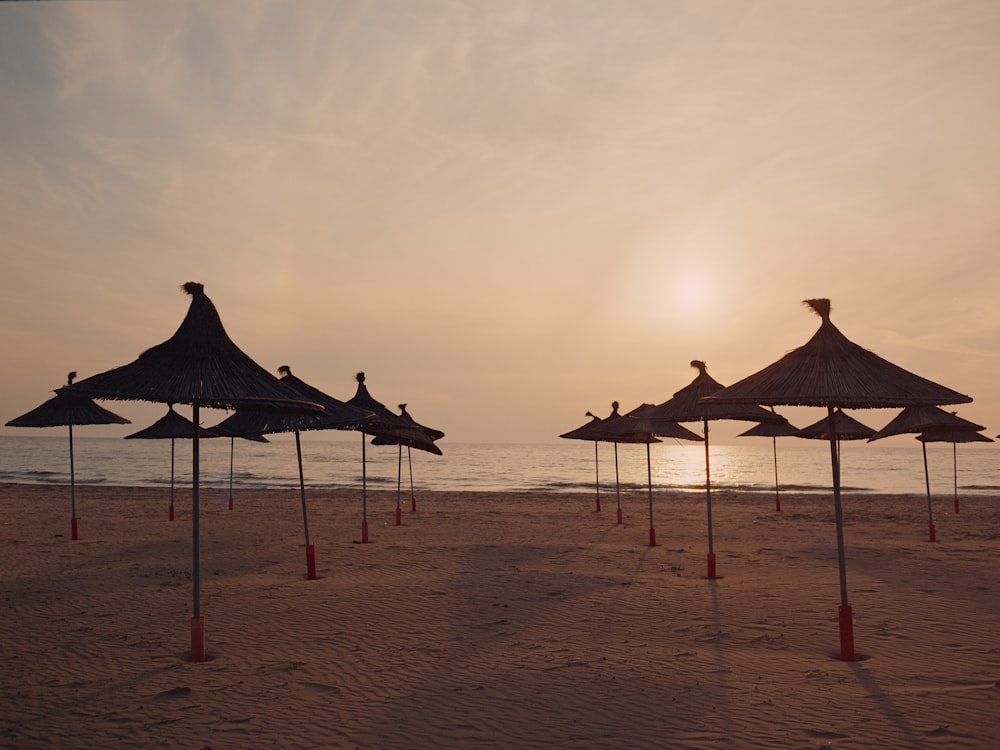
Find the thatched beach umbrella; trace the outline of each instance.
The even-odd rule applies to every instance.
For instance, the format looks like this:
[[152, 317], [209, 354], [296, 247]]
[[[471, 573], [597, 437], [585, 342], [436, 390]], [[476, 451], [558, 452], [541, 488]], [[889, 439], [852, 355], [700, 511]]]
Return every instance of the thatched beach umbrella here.
[[840, 409], [834, 411], [831, 431], [831, 419], [825, 417], [799, 430], [795, 436], [806, 439], [813, 439], [828, 440], [832, 438], [838, 441], [849, 440], [867, 440], [875, 434], [876, 430], [864, 424]]
[[[195, 427], [192, 422], [175, 411], [172, 404], [168, 404], [168, 411], [164, 416], [149, 426], [139, 431], [125, 436], [125, 439], [169, 439], [171, 447], [170, 456], [170, 500], [168, 517], [170, 521], [175, 520], [174, 495], [175, 461], [175, 439], [190, 439], [194, 436]], [[218, 433], [206, 428], [198, 428], [200, 439], [219, 437]]]
[[710, 403], [809, 406], [824, 407], [831, 425], [829, 437], [838, 553], [841, 601], [838, 611], [841, 659], [851, 661], [855, 659], [852, 610], [848, 601], [842, 515], [839, 459], [834, 422], [836, 408], [858, 409], [903, 407], [911, 405], [934, 405], [971, 402], [971, 398], [907, 371], [850, 341], [830, 321], [830, 300], [814, 299], [805, 302], [821, 319], [821, 325], [809, 341], [762, 370], [706, 398]]
[[[904, 409], [884, 427], [868, 439], [873, 441], [891, 436], [910, 433], [923, 434], [965, 432], [976, 433], [986, 428], [934, 406], [911, 406]], [[928, 536], [930, 542], [936, 542], [936, 528], [934, 524], [927, 457], [926, 440], [921, 441], [923, 458], [928, 514]]]
[[[79, 540], [79, 530], [75, 499], [75, 471], [73, 437], [73, 425], [113, 424], [127, 424], [131, 421], [98, 405], [88, 398], [58, 392], [56, 395], [29, 412], [7, 422], [5, 426], [16, 427], [42, 427], [67, 426], [69, 431], [69, 442], [71, 489], [71, 540]], [[67, 384], [71, 384], [76, 376], [76, 372], [69, 372]]]
[[277, 414], [271, 413], [238, 411], [212, 428], [221, 434], [239, 437], [289, 432], [294, 433], [296, 449], [307, 566], [307, 579], [316, 580], [316, 567], [315, 546], [310, 538], [300, 435], [301, 431], [331, 429], [351, 430], [357, 429], [368, 419], [372, 417], [371, 413], [348, 405], [294, 376], [288, 365], [282, 365], [278, 371], [281, 376], [279, 382], [287, 391], [287, 396], [317, 404], [323, 408], [323, 414]]
[[660, 434], [656, 426], [661, 423], [702, 422], [705, 457], [705, 491], [708, 535], [707, 578], [716, 579], [716, 556], [714, 550], [710, 466], [709, 433], [709, 421], [720, 420], [732, 420], [780, 424], [784, 419], [757, 405], [734, 405], [705, 403], [702, 398], [722, 390], [723, 386], [708, 375], [706, 363], [694, 359], [689, 365], [698, 370], [698, 374], [691, 383], [678, 391], [667, 401], [657, 405], [645, 416], [654, 426], [654, 434]]
[[[601, 512], [601, 507], [599, 477], [598, 445], [600, 440], [596, 435], [596, 427], [598, 429], [602, 420], [591, 412], [587, 410], [586, 415], [592, 419], [579, 427], [559, 435], [560, 438], [593, 441], [595, 453], [595, 484], [596, 512]], [[619, 516], [620, 514], [620, 500], [619, 502]]]
[[975, 431], [955, 431], [953, 432], [931, 432], [919, 434], [915, 438], [923, 442], [948, 442], [952, 444], [953, 452], [954, 511], [954, 513], [959, 513], [959, 501], [957, 477], [957, 443], [984, 442], [994, 442], [992, 438]]
[[[432, 453], [441, 454], [440, 450], [422, 429], [412, 426], [371, 396], [365, 384], [365, 372], [358, 372], [355, 377], [357, 384], [356, 394], [345, 403], [353, 406], [374, 413], [374, 417], [359, 428], [362, 433], [362, 532], [361, 543], [369, 543], [367, 515], [367, 466], [365, 444], [365, 435], [375, 437], [381, 436], [392, 440], [384, 444], [400, 444], [400, 440], [407, 440], [410, 445]], [[397, 521], [401, 520], [397, 503]]]
[[768, 437], [772, 439], [772, 445], [775, 481], [775, 512], [781, 512], [781, 504], [778, 474], [778, 465], [776, 441], [778, 437], [786, 437], [795, 435], [800, 431], [782, 417], [784, 421], [780, 424], [764, 423], [758, 423], [737, 436]]
[[[403, 445], [407, 449], [411, 496], [411, 512], [416, 512], [416, 500], [413, 485], [413, 477], [411, 448], [427, 450], [425, 443], [421, 440], [418, 444], [409, 433], [409, 429], [417, 429], [433, 442], [443, 438], [446, 434], [440, 430], [423, 425], [413, 419], [406, 409], [407, 403], [399, 404], [400, 413], [399, 417], [408, 427], [405, 432], [395, 431], [376, 435], [371, 441], [373, 445], [395, 445], [399, 446], [397, 474], [397, 496], [396, 525], [401, 525], [400, 493], [401, 489], [401, 461]], [[439, 455], [443, 455], [439, 448], [437, 451], [428, 451]]]
[[[291, 400], [276, 379], [241, 350], [228, 336], [215, 307], [200, 283], [186, 282], [181, 289], [191, 297], [189, 309], [179, 328], [168, 340], [145, 351], [133, 362], [90, 377], [63, 390], [92, 398], [192, 405], [192, 424], [200, 424], [200, 408], [237, 409], [285, 412], [321, 413], [322, 409], [315, 404]], [[199, 433], [193, 430], [192, 449], [192, 563], [193, 615], [191, 619], [191, 661], [205, 661], [205, 622], [200, 605], [200, 567], [199, 516], [200, 452]]]

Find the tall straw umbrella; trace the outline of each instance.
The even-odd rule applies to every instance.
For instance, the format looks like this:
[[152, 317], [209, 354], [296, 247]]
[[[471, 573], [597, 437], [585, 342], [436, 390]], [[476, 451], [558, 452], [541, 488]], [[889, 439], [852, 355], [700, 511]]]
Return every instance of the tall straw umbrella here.
[[923, 443], [930, 442], [948, 442], [952, 444], [953, 456], [954, 513], [959, 513], [959, 500], [957, 476], [957, 444], [975, 442], [994, 442], [993, 439], [976, 431], [952, 431], [948, 432], [926, 432], [915, 437]]
[[[697, 441], [701, 439], [698, 435], [678, 424], [664, 421], [657, 423], [655, 431], [652, 423], [646, 418], [646, 414], [653, 408], [652, 404], [644, 403], [623, 415], [617, 415], [617, 402], [614, 402], [612, 415], [605, 419], [599, 429], [605, 440], [609, 439], [616, 443], [615, 449], [616, 471], [616, 485], [618, 477], [617, 442], [640, 443], [646, 444], [647, 472], [647, 487], [649, 518], [649, 546], [657, 546], [653, 508], [650, 443], [661, 442], [657, 437], [667, 437]], [[619, 498], [618, 509], [618, 522], [621, 523], [621, 507]]]
[[[416, 512], [416, 501], [413, 484], [413, 477], [411, 449], [428, 450], [422, 440], [419, 445], [407, 431], [403, 432], [396, 431], [377, 435], [371, 441], [373, 445], [395, 445], [399, 446], [397, 474], [397, 496], [396, 525], [401, 525], [400, 493], [401, 489], [401, 462], [403, 445], [407, 448], [411, 498], [411, 512]], [[446, 434], [440, 430], [423, 425], [416, 421], [407, 411], [407, 403], [399, 404], [400, 413], [399, 417], [408, 427], [420, 430], [423, 434], [433, 442], [442, 439]], [[443, 455], [439, 448], [437, 451], [428, 451], [439, 455]]]
[[[975, 433], [984, 429], [984, 427], [934, 406], [911, 406], [905, 408], [885, 426], [870, 437], [869, 442], [895, 435], [911, 433], [922, 434], [966, 432]], [[927, 457], [926, 439], [921, 442], [924, 469], [928, 516], [928, 538], [930, 542], [936, 542], [936, 528], [934, 523]]]
[[[170, 521], [175, 520], [174, 491], [175, 479], [175, 442], [177, 438], [186, 439], [192, 438], [196, 427], [192, 422], [175, 411], [172, 404], [168, 404], [168, 410], [165, 415], [149, 426], [132, 434], [126, 435], [124, 439], [169, 439], [171, 448], [170, 453], [170, 500], [168, 517]], [[205, 428], [198, 428], [200, 439], [219, 437], [218, 433]]]
[[705, 490], [708, 546], [707, 561], [707, 579], [716, 579], [716, 556], [714, 550], [709, 438], [709, 421], [720, 420], [732, 420], [780, 424], [784, 419], [757, 405], [731, 405], [704, 403], [702, 398], [722, 390], [723, 386], [708, 375], [705, 361], [693, 360], [689, 364], [699, 372], [691, 383], [678, 391], [668, 400], [652, 408], [645, 416], [654, 426], [654, 433], [659, 434], [656, 425], [686, 422], [702, 422], [705, 457]]
[[238, 411], [212, 428], [221, 434], [239, 437], [289, 432], [294, 433], [296, 449], [308, 579], [313, 580], [317, 579], [315, 546], [310, 538], [300, 433], [309, 430], [336, 429], [347, 430], [357, 429], [373, 415], [369, 412], [350, 406], [318, 389], [293, 375], [289, 366], [283, 364], [279, 369], [280, 383], [288, 392], [289, 396], [317, 404], [323, 408], [323, 414], [319, 416], [311, 414], [279, 414]]
[[[400, 439], [410, 441], [410, 445], [432, 453], [441, 454], [440, 450], [423, 430], [412, 426], [371, 396], [365, 384], [366, 377], [364, 372], [358, 372], [355, 377], [357, 384], [356, 394], [345, 403], [353, 406], [374, 413], [374, 416], [359, 428], [362, 434], [362, 543], [369, 543], [369, 530], [367, 518], [367, 466], [365, 444], [365, 435], [391, 437], [396, 445]], [[401, 519], [397, 504], [397, 522]]]
[[855, 409], [903, 407], [911, 405], [934, 405], [972, 402], [970, 397], [930, 381], [893, 364], [847, 339], [830, 320], [831, 305], [829, 299], [813, 299], [805, 302], [821, 319], [820, 327], [808, 342], [762, 370], [706, 398], [709, 402], [723, 404], [744, 404], [814, 406], [826, 408], [831, 427], [829, 436], [838, 554], [841, 601], [838, 611], [841, 660], [855, 660], [852, 611], [848, 600], [842, 514], [839, 457], [836, 445], [835, 411], [838, 407]]
[[[199, 425], [201, 407], [286, 412], [322, 413], [321, 407], [308, 402], [291, 400], [276, 379], [241, 350], [226, 333], [217, 310], [199, 282], [186, 282], [181, 289], [192, 298], [188, 312], [173, 336], [139, 355], [133, 362], [90, 377], [67, 387], [63, 391], [92, 398], [180, 404], [190, 404], [192, 408], [192, 424]], [[199, 433], [193, 429], [192, 451], [192, 567], [193, 613], [191, 620], [191, 661], [200, 662], [206, 660], [205, 637], [205, 621], [200, 604], [200, 567], [199, 516], [200, 454]]]
[[737, 436], [769, 437], [772, 441], [772, 446], [775, 482], [775, 512], [781, 512], [780, 486], [778, 477], [777, 438], [793, 436], [797, 434], [799, 430], [783, 418], [783, 422], [779, 424], [763, 423], [758, 423]]
[[[71, 540], [79, 540], [79, 528], [75, 500], [75, 471], [73, 437], [73, 425], [111, 424], [127, 424], [131, 421], [98, 405], [88, 398], [58, 392], [55, 396], [25, 414], [6, 422], [6, 426], [17, 427], [40, 427], [67, 426], [69, 431], [69, 444], [71, 488]], [[72, 384], [77, 372], [69, 372], [68, 377], [68, 384]]]
[[[591, 418], [591, 421], [558, 436], [561, 438], [567, 439], [586, 440], [594, 442], [595, 462], [595, 490], [596, 512], [601, 512], [600, 488], [599, 479], [599, 468], [598, 445], [600, 440], [596, 435], [596, 428], [599, 427], [602, 420], [591, 412], [587, 411], [585, 415]], [[620, 514], [620, 498], [619, 500], [619, 516]]]

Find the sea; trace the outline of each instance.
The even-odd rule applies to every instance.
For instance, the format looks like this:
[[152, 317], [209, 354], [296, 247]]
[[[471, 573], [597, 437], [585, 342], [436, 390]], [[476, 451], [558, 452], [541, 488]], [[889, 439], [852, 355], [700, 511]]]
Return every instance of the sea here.
[[[525, 491], [569, 492], [602, 491], [646, 491], [649, 481], [657, 492], [704, 492], [706, 477], [704, 445], [668, 441], [650, 446], [640, 445], [597, 443], [571, 440], [541, 444], [439, 442], [443, 455], [364, 443], [359, 432], [338, 440], [307, 432], [301, 434], [302, 468], [305, 485], [314, 488], [369, 488], [416, 490], [508, 492]], [[842, 489], [873, 494], [926, 494], [928, 481], [933, 495], [972, 494], [1000, 494], [1000, 453], [994, 444], [928, 443], [926, 479], [921, 444], [914, 439], [890, 446], [846, 441], [840, 447]], [[825, 492], [833, 486], [829, 443], [791, 438], [749, 438], [737, 445], [710, 445], [709, 466], [712, 490], [774, 493], [776, 486], [787, 492]], [[74, 481], [81, 485], [166, 487], [191, 484], [192, 440], [133, 440], [73, 435]], [[299, 472], [294, 436], [272, 435], [267, 443], [221, 438], [200, 440], [200, 483], [204, 487], [298, 488]], [[54, 427], [43, 436], [0, 436], [0, 483], [69, 484], [71, 477], [69, 435]]]

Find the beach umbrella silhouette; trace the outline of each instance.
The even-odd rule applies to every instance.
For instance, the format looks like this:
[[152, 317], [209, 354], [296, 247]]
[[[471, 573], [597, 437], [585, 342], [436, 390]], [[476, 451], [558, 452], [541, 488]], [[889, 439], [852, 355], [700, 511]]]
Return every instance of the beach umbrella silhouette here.
[[[192, 422], [175, 411], [172, 404], [168, 404], [168, 410], [165, 415], [149, 426], [132, 434], [126, 435], [124, 439], [169, 439], [171, 447], [170, 454], [170, 500], [168, 517], [170, 521], [175, 520], [174, 493], [175, 465], [175, 442], [177, 438], [188, 439], [193, 437], [195, 428]], [[220, 437], [217, 433], [205, 428], [199, 428], [199, 437], [203, 439], [215, 437]]]
[[[365, 444], [365, 436], [382, 437], [390, 441], [383, 444], [402, 444], [398, 441], [406, 440], [410, 446], [440, 455], [441, 451], [421, 428], [412, 426], [371, 396], [365, 384], [366, 377], [364, 372], [358, 372], [355, 377], [357, 384], [356, 394], [345, 403], [353, 406], [374, 413], [374, 416], [359, 428], [362, 433], [362, 532], [361, 543], [369, 543], [367, 513], [367, 464]], [[397, 503], [396, 515], [397, 525], [401, 523], [400, 510]]]
[[953, 456], [954, 508], [954, 513], [959, 513], [959, 501], [957, 477], [957, 444], [975, 442], [994, 442], [993, 439], [976, 431], [966, 431], [936, 432], [928, 432], [917, 435], [916, 439], [924, 443], [929, 442], [948, 442], [952, 444]]
[[[75, 470], [73, 436], [73, 426], [78, 425], [117, 424], [129, 424], [130, 420], [120, 416], [98, 405], [88, 398], [57, 392], [55, 396], [25, 414], [6, 422], [6, 426], [15, 427], [43, 427], [68, 426], [69, 439], [71, 502], [71, 540], [79, 540], [79, 529], [75, 499]], [[69, 372], [68, 377], [68, 384], [72, 384], [77, 372]]]
[[853, 617], [847, 591], [839, 460], [835, 422], [836, 408], [862, 409], [903, 407], [913, 405], [935, 405], [972, 402], [971, 398], [912, 373], [853, 343], [836, 328], [830, 318], [831, 305], [827, 298], [804, 301], [821, 319], [820, 327], [807, 343], [791, 351], [769, 366], [706, 398], [710, 403], [809, 406], [825, 408], [830, 425], [829, 435], [841, 600], [838, 610], [841, 660], [852, 661], [856, 658], [853, 629]]
[[[437, 429], [428, 427], [417, 422], [406, 410], [407, 404], [399, 404], [400, 413], [399, 417], [407, 426], [407, 432], [400, 432], [382, 433], [373, 437], [372, 445], [395, 445], [399, 446], [397, 474], [397, 496], [396, 525], [401, 525], [400, 495], [401, 491], [401, 462], [403, 445], [407, 448], [411, 496], [411, 512], [416, 512], [416, 500], [413, 485], [413, 478], [411, 448], [427, 450], [422, 439], [418, 445], [409, 434], [409, 428], [417, 429], [433, 442], [443, 438], [445, 433]], [[443, 455], [439, 448], [436, 455]]]
[[[286, 412], [322, 413], [322, 408], [314, 404], [290, 399], [278, 380], [243, 352], [227, 335], [217, 310], [199, 282], [187, 282], [181, 288], [191, 299], [187, 314], [174, 334], [164, 342], [146, 350], [130, 363], [87, 378], [67, 387], [61, 391], [92, 398], [192, 405], [192, 425], [200, 424], [200, 408], [237, 409]], [[193, 614], [191, 618], [191, 661], [201, 662], [206, 659], [204, 617], [201, 613], [200, 592], [200, 457], [199, 432], [193, 429], [192, 446], [192, 582]]]
[[800, 431], [783, 418], [783, 422], [779, 424], [765, 423], [758, 423], [737, 436], [769, 437], [772, 441], [773, 458], [775, 482], [775, 506], [776, 512], [781, 512], [781, 504], [778, 473], [778, 465], [776, 441], [778, 437], [796, 436]]
[[752, 404], [716, 404], [703, 402], [702, 398], [722, 390], [723, 386], [712, 378], [707, 372], [707, 366], [703, 361], [694, 360], [689, 365], [699, 371], [692, 382], [678, 391], [668, 400], [653, 407], [645, 416], [653, 425], [655, 434], [660, 434], [657, 425], [664, 423], [701, 422], [703, 426], [703, 436], [705, 456], [705, 492], [707, 519], [708, 550], [707, 559], [707, 579], [716, 579], [716, 556], [714, 551], [709, 438], [709, 422], [717, 420], [732, 420], [779, 424], [784, 420], [772, 412]]
[[[592, 420], [579, 427], [559, 435], [560, 438], [593, 441], [595, 454], [595, 486], [596, 512], [601, 512], [599, 473], [598, 446], [600, 440], [596, 435], [596, 428], [599, 427], [602, 420], [591, 412], [587, 410], [586, 415]], [[619, 500], [619, 516], [620, 514], [620, 498]], [[616, 468], [617, 466], [617, 455], [616, 457]]]
[[288, 365], [282, 365], [278, 370], [280, 377], [279, 382], [287, 391], [288, 396], [317, 404], [323, 408], [323, 414], [289, 414], [237, 411], [212, 428], [217, 432], [234, 437], [242, 437], [290, 432], [294, 433], [296, 450], [308, 580], [317, 579], [315, 546], [310, 538], [300, 435], [302, 431], [332, 429], [350, 430], [357, 429], [372, 416], [370, 412], [350, 406], [318, 389], [293, 375]]
[[841, 441], [867, 440], [875, 434], [875, 430], [857, 420], [840, 409], [835, 409], [833, 419], [833, 430], [831, 434], [830, 419], [825, 417], [799, 430], [796, 436], [805, 439], [830, 440], [832, 435], [836, 443], [839, 457], [840, 445]]
[[[937, 433], [949, 433], [963, 432], [976, 433], [986, 428], [935, 406], [910, 406], [905, 408], [885, 426], [869, 438], [869, 442], [895, 435], [913, 433], [926, 435]], [[930, 488], [926, 444], [925, 438], [921, 443], [923, 458], [928, 514], [928, 538], [930, 542], [936, 542], [936, 529], [933, 519], [932, 501]]]
[[647, 487], [649, 518], [649, 546], [656, 546], [656, 537], [653, 507], [650, 444], [660, 442], [659, 437], [667, 437], [698, 441], [701, 437], [678, 424], [665, 422], [658, 423], [655, 435], [651, 424], [644, 416], [653, 407], [652, 403], [644, 403], [623, 415], [618, 415], [618, 401], [612, 404], [612, 413], [596, 429], [604, 441], [609, 441], [615, 443], [616, 493], [618, 497], [618, 524], [622, 523], [617, 447], [617, 443], [642, 443], [646, 445], [647, 470]]

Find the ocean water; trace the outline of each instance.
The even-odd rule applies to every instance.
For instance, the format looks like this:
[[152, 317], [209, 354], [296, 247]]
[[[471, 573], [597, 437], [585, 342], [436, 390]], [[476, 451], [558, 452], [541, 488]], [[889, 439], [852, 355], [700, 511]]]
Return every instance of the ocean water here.
[[[363, 472], [370, 488], [409, 488], [411, 467], [414, 488], [439, 490], [580, 492], [595, 489], [595, 472], [603, 491], [613, 491], [616, 478], [615, 447], [608, 443], [595, 443], [565, 440], [550, 444], [491, 444], [442, 442], [443, 457], [404, 448], [401, 455], [397, 447], [366, 445], [363, 469], [361, 434], [331, 439], [320, 433], [302, 433], [303, 471], [308, 488], [361, 487]], [[207, 487], [245, 486], [287, 488], [298, 487], [298, 467], [293, 435], [274, 435], [268, 443], [223, 439], [201, 440], [201, 484]], [[74, 434], [75, 482], [121, 486], [169, 486], [171, 479], [171, 441], [81, 436]], [[884, 445], [844, 442], [841, 449], [842, 485], [846, 491], [882, 494], [922, 494], [926, 492], [921, 444], [914, 439]], [[964, 494], [1000, 494], [1000, 454], [995, 444], [959, 445], [936, 443], [927, 446], [931, 492], [936, 495], [953, 495], [957, 468], [958, 491]], [[0, 436], [0, 482], [69, 484], [70, 476], [68, 430], [54, 427], [43, 436]], [[710, 466], [713, 489], [774, 493], [775, 455], [770, 439], [748, 438], [741, 444], [711, 446]], [[831, 487], [830, 453], [827, 442], [785, 438], [777, 440], [777, 478], [782, 491], [823, 492]], [[669, 441], [650, 446], [649, 470], [655, 492], [698, 492], [706, 486], [704, 446]], [[618, 480], [625, 491], [645, 491], [647, 484], [647, 458], [645, 445], [618, 445]], [[181, 487], [191, 483], [191, 440], [176, 440], [174, 446], [174, 482]]]

